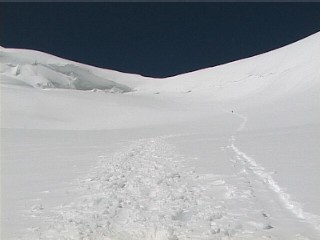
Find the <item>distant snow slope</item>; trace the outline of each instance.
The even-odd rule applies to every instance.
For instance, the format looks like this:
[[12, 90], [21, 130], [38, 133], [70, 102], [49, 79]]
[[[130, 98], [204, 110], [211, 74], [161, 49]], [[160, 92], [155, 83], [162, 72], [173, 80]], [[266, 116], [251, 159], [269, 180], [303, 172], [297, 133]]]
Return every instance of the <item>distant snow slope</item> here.
[[[9, 49], [1, 48], [0, 53], [0, 62], [1, 82], [3, 86], [30, 86], [36, 88], [52, 89], [99, 90], [114, 93], [135, 93], [135, 95], [166, 94], [190, 101], [204, 102], [219, 101], [224, 104], [231, 103], [236, 103], [237, 107], [261, 108], [264, 104], [275, 104], [276, 108], [279, 104], [278, 100], [287, 101], [292, 98], [308, 97], [312, 98], [307, 104], [314, 104], [318, 100], [320, 67], [319, 69], [320, 55], [315, 53], [320, 53], [319, 32], [303, 40], [277, 50], [257, 56], [223, 65], [163, 79], [153, 79], [135, 75], [122, 73], [110, 70], [105, 70], [66, 60], [44, 53], [28, 50]], [[44, 101], [45, 108], [56, 108], [49, 102]], [[153, 99], [162, 100], [160, 96], [152, 96]], [[5, 119], [3, 127], [10, 127], [10, 123], [6, 125]], [[315, 106], [302, 106], [307, 109]], [[83, 129], [88, 127], [82, 123]], [[316, 120], [312, 118], [307, 121]]]
[[155, 79], [98, 68], [66, 60], [38, 51], [0, 48], [1, 118], [1, 221], [2, 239], [63, 239], [167, 239], [320, 239], [320, 188], [316, 185], [319, 181], [320, 101], [320, 32], [294, 43], [267, 53], [223, 65], [163, 79]]

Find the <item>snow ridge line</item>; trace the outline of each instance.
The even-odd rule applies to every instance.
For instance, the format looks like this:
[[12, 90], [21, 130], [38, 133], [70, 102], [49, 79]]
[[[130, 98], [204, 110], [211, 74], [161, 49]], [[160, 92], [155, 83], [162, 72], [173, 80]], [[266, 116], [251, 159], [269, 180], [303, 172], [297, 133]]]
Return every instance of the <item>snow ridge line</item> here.
[[[282, 189], [276, 181], [272, 178], [271, 173], [267, 172], [265, 168], [257, 164], [255, 160], [243, 152], [234, 144], [236, 140], [235, 136], [231, 136], [230, 140], [231, 144], [230, 146], [232, 150], [236, 153], [236, 155], [242, 158], [256, 176], [261, 180], [266, 183], [269, 188], [275, 193], [276, 193], [279, 198], [286, 208], [291, 212], [299, 219], [301, 219], [307, 222], [313, 226], [320, 233], [320, 216], [306, 212], [302, 208], [301, 204], [291, 199], [291, 196]], [[235, 114], [243, 120], [239, 127], [236, 131], [238, 132], [242, 131], [247, 123], [248, 119], [244, 116], [240, 114]]]

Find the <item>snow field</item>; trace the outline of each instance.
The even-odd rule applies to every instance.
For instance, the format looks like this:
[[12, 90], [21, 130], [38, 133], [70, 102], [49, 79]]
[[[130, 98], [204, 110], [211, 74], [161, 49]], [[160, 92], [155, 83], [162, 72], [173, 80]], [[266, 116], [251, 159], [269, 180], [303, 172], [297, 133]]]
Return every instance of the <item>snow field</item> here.
[[[5, 229], [8, 239], [76, 239], [132, 240], [235, 239], [319, 240], [319, 191], [317, 187], [320, 152], [316, 143], [319, 138], [319, 73], [319, 49], [320, 34], [317, 33], [301, 41], [268, 53], [216, 67], [163, 79], [154, 79], [96, 68], [33, 51], [0, 48], [1, 96], [1, 126], [7, 134], [0, 136], [3, 145], [1, 161], [6, 170], [1, 173], [1, 181], [6, 183], [2, 200], [1, 228]], [[192, 149], [177, 151], [179, 145], [184, 146], [194, 145]], [[111, 143], [120, 143], [123, 148], [116, 151]], [[208, 167], [205, 174], [199, 172], [201, 164]], [[89, 169], [96, 160], [96, 155], [101, 155], [96, 167]], [[17, 232], [25, 233], [25, 227], [29, 227], [28, 233], [15, 238]], [[78, 178], [76, 187], [65, 184]], [[21, 213], [22, 205], [31, 208], [25, 212]], [[60, 135], [58, 130], [66, 130], [65, 135]], [[37, 129], [45, 130], [38, 137]], [[98, 136], [99, 148], [94, 142]], [[77, 146], [80, 138], [86, 140]], [[67, 140], [66, 146], [60, 145]]]

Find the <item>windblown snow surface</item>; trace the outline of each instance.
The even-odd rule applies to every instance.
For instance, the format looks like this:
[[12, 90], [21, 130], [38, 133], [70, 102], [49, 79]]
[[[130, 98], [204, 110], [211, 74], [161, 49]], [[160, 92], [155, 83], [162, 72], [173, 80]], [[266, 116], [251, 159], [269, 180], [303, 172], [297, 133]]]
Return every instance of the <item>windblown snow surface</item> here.
[[320, 239], [320, 147], [320, 32], [302, 40], [274, 51], [246, 59], [215, 67], [163, 79], [155, 79], [92, 67], [31, 50], [11, 49], [0, 48], [1, 104], [1, 239], [68, 239], [117, 240], [254, 239], [304, 240]]

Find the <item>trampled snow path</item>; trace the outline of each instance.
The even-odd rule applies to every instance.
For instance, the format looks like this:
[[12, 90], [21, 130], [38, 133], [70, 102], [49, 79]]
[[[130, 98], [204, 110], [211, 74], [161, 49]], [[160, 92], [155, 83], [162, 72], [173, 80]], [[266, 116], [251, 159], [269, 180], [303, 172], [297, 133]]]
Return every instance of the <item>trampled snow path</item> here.
[[[299, 231], [303, 222], [291, 221], [287, 212], [283, 213], [283, 207], [278, 205], [277, 197], [265, 182], [254, 173], [251, 165], [247, 163], [242, 153], [238, 151], [233, 142], [224, 150], [236, 152], [234, 160], [235, 167], [239, 167], [239, 172], [233, 176], [217, 175], [199, 175], [194, 170], [183, 166], [184, 157], [178, 154], [173, 146], [168, 144], [165, 137], [142, 139], [134, 142], [128, 147], [111, 157], [101, 156], [98, 166], [93, 169], [87, 177], [79, 182], [81, 198], [66, 206], [61, 206], [54, 209], [55, 217], [45, 218], [46, 222], [42, 227], [33, 229], [24, 239], [97, 239], [149, 240], [156, 239], [163, 240], [202, 239], [313, 239], [302, 237], [309, 235]], [[282, 228], [288, 229], [288, 224], [292, 231], [281, 237]]]
[[[34, 229], [34, 232], [25, 237], [29, 239], [33, 238], [40, 239], [170, 239], [227, 239], [231, 236], [243, 235], [250, 235], [256, 231], [256, 225], [249, 227], [244, 234], [242, 223], [243, 215], [248, 210], [244, 208], [234, 209], [227, 208], [226, 201], [232, 203], [235, 198], [247, 198], [249, 193], [244, 193], [240, 196], [233, 190], [236, 188], [225, 182], [224, 176], [206, 175], [197, 175], [193, 170], [183, 167], [183, 157], [176, 154], [172, 146], [168, 145], [162, 137], [153, 139], [145, 139], [135, 142], [125, 152], [120, 152], [111, 158], [102, 157], [100, 164], [89, 174], [88, 178], [80, 182], [84, 197], [67, 206], [56, 208], [56, 218], [48, 220], [46, 227]], [[268, 225], [261, 214], [262, 224], [257, 228], [268, 229]]]

